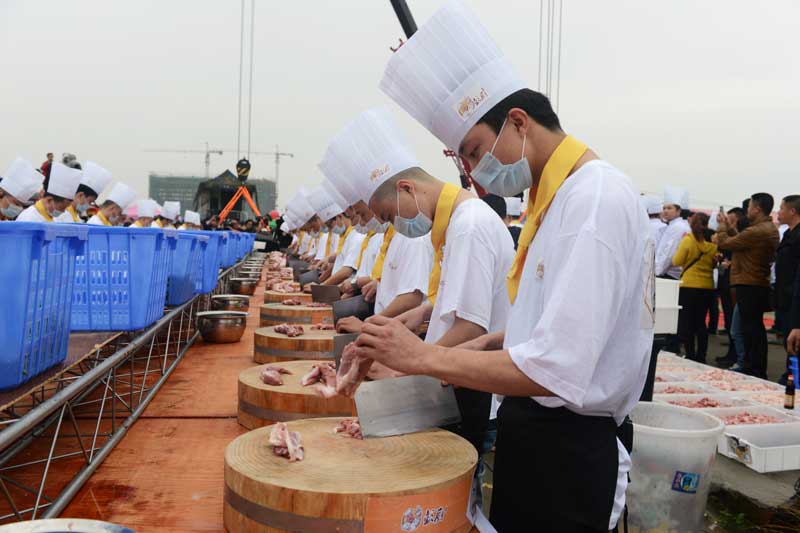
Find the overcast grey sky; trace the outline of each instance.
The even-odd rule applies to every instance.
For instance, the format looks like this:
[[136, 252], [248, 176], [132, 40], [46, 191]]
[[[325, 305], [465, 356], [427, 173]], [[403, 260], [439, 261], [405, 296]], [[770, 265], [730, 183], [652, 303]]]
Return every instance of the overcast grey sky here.
[[[560, 115], [565, 128], [629, 174], [644, 191], [661, 191], [666, 183], [689, 187], [695, 206], [733, 205], [757, 189], [779, 196], [800, 192], [797, 170], [800, 141], [800, 62], [796, 56], [800, 46], [800, 1], [784, 0], [757, 3], [740, 0], [603, 1], [564, 0], [564, 12]], [[68, 151], [106, 166], [115, 176], [146, 195], [148, 171], [203, 175], [203, 155], [146, 153], [145, 148], [203, 149], [203, 143], [235, 151], [212, 157], [212, 175], [235, 166], [239, 49], [239, 0], [0, 0], [0, 168], [20, 154], [38, 165], [47, 153]], [[271, 151], [276, 143], [297, 156], [282, 163], [280, 195], [283, 202], [301, 185], [314, 186], [320, 179], [316, 166], [331, 136], [357, 112], [389, 101], [377, 88], [387, 59], [402, 32], [388, 0], [257, 0], [252, 150]], [[539, 1], [467, 0], [534, 89], [537, 85]], [[439, 142], [392, 104], [426, 169], [440, 177], [457, 181], [455, 166], [442, 156]], [[441, 0], [407, 0], [420, 26], [434, 11]], [[254, 177], [273, 177], [271, 157], [251, 156]]]

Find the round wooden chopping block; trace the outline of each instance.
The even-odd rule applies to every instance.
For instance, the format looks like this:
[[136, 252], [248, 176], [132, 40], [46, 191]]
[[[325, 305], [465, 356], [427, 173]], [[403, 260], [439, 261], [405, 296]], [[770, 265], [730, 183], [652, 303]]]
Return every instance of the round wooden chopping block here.
[[322, 397], [315, 393], [313, 386], [301, 386], [300, 379], [312, 369], [313, 365], [321, 362], [313, 360], [297, 360], [274, 364], [292, 372], [292, 374], [282, 374], [284, 385], [275, 386], [264, 384], [259, 377], [265, 365], [250, 368], [239, 374], [238, 387], [238, 422], [249, 430], [272, 424], [278, 421], [284, 422], [309, 418], [330, 417], [354, 417], [356, 412], [354, 400], [343, 395], [328, 399]]
[[304, 302], [312, 302], [312, 295], [309, 293], [300, 292], [286, 293], [269, 290], [264, 290], [264, 303], [279, 303], [287, 299], [295, 299]]
[[275, 325], [284, 323], [308, 325], [316, 323], [327, 322], [333, 323], [333, 313], [331, 307], [311, 307], [306, 305], [292, 306], [279, 303], [269, 303], [261, 306], [260, 311], [260, 326], [264, 326]]
[[305, 333], [297, 337], [290, 337], [274, 331], [274, 326], [270, 326], [259, 328], [254, 332], [254, 362], [259, 363], [282, 362], [303, 359], [325, 360], [334, 361], [334, 351], [333, 338], [337, 333], [332, 330], [311, 330], [310, 325], [304, 324]]
[[274, 455], [268, 441], [272, 426], [256, 429], [235, 439], [227, 448], [225, 454], [224, 525], [228, 532], [263, 532], [270, 533], [294, 531], [354, 533], [420, 531], [440, 533], [466, 533], [472, 529], [465, 516], [473, 472], [477, 459], [476, 451], [467, 441], [450, 432], [438, 429], [401, 436], [358, 440], [332, 432], [340, 418], [298, 420], [287, 423], [289, 430], [300, 432], [306, 458], [296, 462]]

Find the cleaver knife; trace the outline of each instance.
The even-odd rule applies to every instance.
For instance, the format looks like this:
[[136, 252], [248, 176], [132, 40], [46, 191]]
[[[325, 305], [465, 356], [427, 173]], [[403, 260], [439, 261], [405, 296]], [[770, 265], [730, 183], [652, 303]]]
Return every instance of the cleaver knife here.
[[350, 316], [354, 316], [363, 321], [374, 313], [374, 305], [366, 302], [363, 295], [348, 298], [343, 300], [339, 300], [332, 303], [332, 309], [335, 325], [341, 317], [342, 318]]
[[345, 347], [350, 343], [355, 341], [359, 335], [358, 333], [349, 333], [347, 334], [338, 334], [333, 337], [334, 349], [334, 357], [336, 364], [337, 369], [340, 363], [342, 353]]
[[340, 298], [340, 291], [338, 286], [334, 285], [312, 285], [311, 288], [312, 299], [314, 302], [327, 303], [332, 303], [338, 301]]
[[317, 283], [319, 280], [319, 272], [315, 269], [311, 269], [307, 271], [300, 273], [298, 277], [298, 281], [302, 289], [306, 284]]
[[462, 421], [453, 386], [442, 386], [441, 380], [427, 376], [404, 376], [361, 383], [355, 394], [355, 401], [358, 417], [364, 437], [383, 437], [413, 433], [432, 428], [455, 424]]

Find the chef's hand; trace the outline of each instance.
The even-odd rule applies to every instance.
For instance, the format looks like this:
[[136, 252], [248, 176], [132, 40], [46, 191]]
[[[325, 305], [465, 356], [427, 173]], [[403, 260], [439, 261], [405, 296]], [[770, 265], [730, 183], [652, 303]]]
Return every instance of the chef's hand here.
[[359, 355], [373, 359], [387, 366], [396, 371], [411, 375], [421, 374], [424, 343], [398, 320], [378, 315], [374, 315], [366, 320], [362, 328], [361, 335], [357, 338], [356, 343], [359, 351]]
[[425, 319], [425, 311], [424, 306], [420, 305], [400, 314], [396, 318], [406, 326], [410, 331], [417, 331], [424, 321]]
[[352, 284], [349, 279], [339, 283], [339, 287], [342, 297], [353, 295], [354, 291]]
[[362, 287], [362, 294], [364, 297], [365, 301], [370, 302], [374, 302], [379, 282], [375, 280], [373, 280], [368, 283]]
[[362, 330], [363, 322], [356, 317], [351, 316], [339, 319], [336, 325], [336, 331], [339, 333], [360, 333]]
[[787, 350], [790, 355], [797, 355], [800, 350], [800, 327], [795, 329], [791, 330], [787, 338]]

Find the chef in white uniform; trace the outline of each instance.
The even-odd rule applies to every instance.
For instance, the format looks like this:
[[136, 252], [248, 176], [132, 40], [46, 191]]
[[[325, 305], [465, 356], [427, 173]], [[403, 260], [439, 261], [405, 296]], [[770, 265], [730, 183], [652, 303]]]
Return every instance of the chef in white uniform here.
[[472, 178], [489, 192], [507, 197], [530, 188], [528, 215], [506, 284], [512, 304], [505, 333], [488, 334], [460, 348], [450, 349], [423, 344], [398, 321], [371, 317], [357, 342], [363, 354], [404, 373], [430, 375], [458, 385], [504, 395], [499, 412], [491, 523], [501, 533], [544, 531], [607, 531], [615, 527], [623, 509], [629, 466], [630, 425], [622, 423], [640, 397], [647, 372], [653, 334], [654, 246], [646, 215], [639, 205], [639, 193], [629, 178], [565, 132], [546, 97], [527, 88], [473, 12], [460, 1], [450, 1], [391, 57], [381, 88], [448, 147], [463, 155], [473, 169]]
[[83, 223], [82, 217], [111, 181], [112, 177], [111, 173], [106, 169], [91, 161], [85, 161], [82, 166], [82, 176], [81, 181], [72, 203], [68, 206], [63, 214], [56, 219], [56, 222], [69, 223]]
[[661, 239], [667, 226], [661, 219], [663, 206], [662, 200], [658, 197], [654, 195], [643, 195], [639, 197], [641, 205], [648, 215], [651, 231], [657, 251]]
[[11, 164], [3, 175], [3, 179], [0, 183], [0, 220], [14, 220], [21, 214], [25, 206], [30, 205], [30, 199], [41, 190], [43, 176], [37, 172], [31, 163], [18, 156]]
[[691, 232], [688, 222], [680, 216], [682, 209], [689, 209], [689, 195], [687, 190], [677, 187], [669, 186], [665, 188], [662, 216], [667, 225], [663, 232], [656, 251], [655, 266], [656, 276], [674, 279], [680, 279], [681, 273], [681, 267], [672, 266], [672, 260], [683, 237]]
[[160, 228], [165, 228], [174, 229], [174, 222], [179, 216], [181, 209], [181, 205], [179, 201], [165, 201], [160, 209], [160, 213], [154, 221], [152, 222], [151, 227]]
[[309, 254], [314, 240], [313, 234], [314, 230], [313, 223], [316, 214], [306, 195], [301, 188], [289, 201], [288, 208], [297, 226], [301, 230], [299, 244], [297, 252], [300, 257]]
[[49, 178], [45, 178], [44, 183], [45, 194], [38, 201], [26, 209], [18, 216], [17, 221], [40, 222], [52, 222], [64, 213], [67, 208], [71, 203], [80, 184], [83, 173], [79, 170], [70, 168], [58, 162], [53, 162]]
[[[383, 316], [394, 317], [421, 304], [425, 299], [428, 289], [428, 279], [432, 263], [432, 249], [429, 237], [412, 239], [399, 234], [390, 226], [385, 233], [371, 272], [372, 281], [363, 287], [362, 294], [368, 302], [374, 301], [374, 312]], [[372, 163], [383, 156], [392, 159], [387, 172], [393, 174], [418, 165], [416, 158], [406, 142], [398, 132], [385, 129], [373, 131], [375, 143], [369, 146], [360, 146], [356, 157], [350, 143], [356, 139], [363, 139], [364, 132], [357, 131], [357, 126], [351, 123], [340, 132], [329, 145], [319, 167], [323, 173], [360, 219], [368, 220], [373, 216], [363, 199], [358, 187], [363, 187], [364, 182], [371, 183], [370, 178], [374, 169]], [[352, 316], [339, 321], [340, 331], [349, 332], [359, 332], [362, 323]]]
[[320, 185], [311, 191], [308, 199], [323, 224], [321, 228], [314, 258], [314, 265], [318, 267], [327, 265], [328, 258], [334, 254], [336, 249], [335, 243], [337, 234], [333, 230], [339, 217], [343, 212], [343, 208], [337, 204]]
[[136, 200], [136, 192], [124, 183], [118, 182], [112, 188], [106, 199], [101, 205], [99, 211], [88, 220], [88, 225], [109, 226], [113, 226], [117, 225], [124, 210]]
[[198, 230], [202, 229], [202, 224], [200, 214], [196, 212], [190, 210], [186, 210], [184, 216], [184, 223], [177, 229], [182, 230]]
[[158, 206], [157, 202], [151, 199], [142, 199], [137, 202], [137, 220], [130, 226], [137, 228], [150, 228], [156, 215], [156, 210]]

